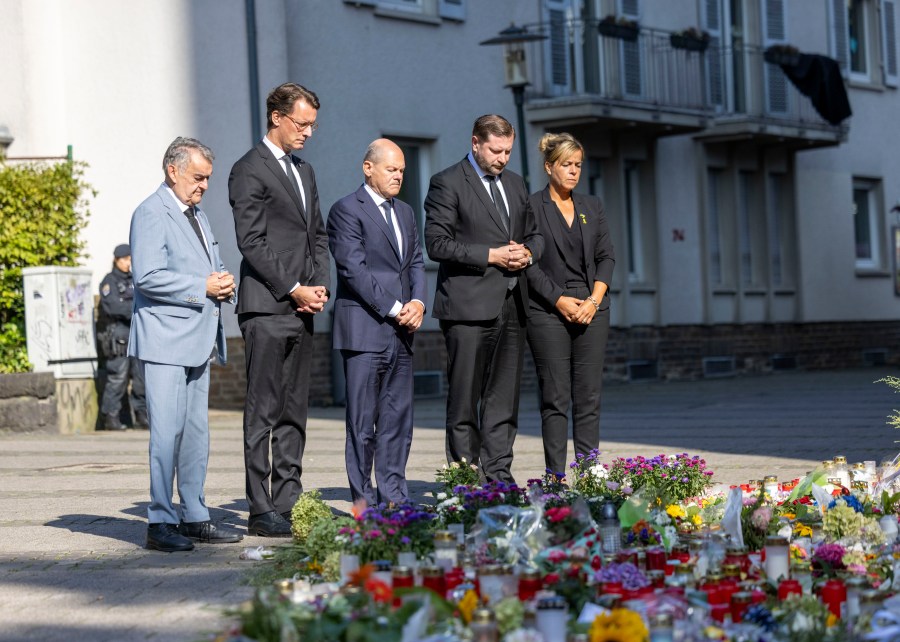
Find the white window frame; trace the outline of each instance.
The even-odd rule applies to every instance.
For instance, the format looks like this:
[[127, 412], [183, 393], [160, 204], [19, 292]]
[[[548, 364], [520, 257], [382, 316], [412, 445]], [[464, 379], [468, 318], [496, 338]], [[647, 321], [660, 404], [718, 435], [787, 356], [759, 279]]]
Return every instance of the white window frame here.
[[626, 161], [623, 174], [625, 192], [624, 207], [626, 228], [625, 232], [629, 259], [627, 268], [629, 283], [636, 284], [643, 284], [646, 280], [646, 267], [643, 243], [643, 224], [640, 195], [641, 191], [641, 163], [637, 161]]

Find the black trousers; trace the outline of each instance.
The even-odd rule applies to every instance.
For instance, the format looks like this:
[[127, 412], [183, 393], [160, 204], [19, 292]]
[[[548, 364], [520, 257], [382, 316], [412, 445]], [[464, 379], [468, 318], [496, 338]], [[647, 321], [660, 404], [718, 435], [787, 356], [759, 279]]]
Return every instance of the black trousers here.
[[499, 316], [494, 320], [482, 322], [440, 321], [448, 354], [449, 391], [447, 400], [446, 451], [448, 462], [465, 460], [479, 466], [487, 481], [513, 482], [511, 467], [518, 422], [519, 393], [526, 331], [524, 308], [518, 286], [507, 295]]
[[131, 409], [134, 413], [146, 413], [146, 407], [145, 388], [143, 374], [137, 359], [125, 356], [107, 358], [105, 366], [107, 375], [101, 402], [101, 413], [105, 415], [114, 415], [118, 417], [121, 411], [122, 403], [128, 388], [129, 374], [131, 381], [131, 386], [129, 398]]
[[302, 457], [305, 446], [308, 409], [309, 377], [312, 354], [313, 327], [312, 314], [288, 315], [239, 315], [239, 324], [245, 343], [247, 390], [244, 415], [244, 447], [246, 474], [246, 491], [251, 517], [274, 510], [281, 513], [291, 510], [302, 491]]
[[[610, 308], [598, 311], [588, 326], [565, 322], [558, 313], [548, 313], [533, 307], [529, 310], [528, 341], [536, 366], [541, 398], [542, 433], [546, 468], [553, 472], [567, 472], [566, 461], [568, 438], [568, 414], [571, 403], [572, 413], [572, 432], [575, 454], [585, 454], [599, 446], [602, 373], [610, 322]], [[586, 299], [590, 292], [585, 288], [565, 291], [565, 295]]]

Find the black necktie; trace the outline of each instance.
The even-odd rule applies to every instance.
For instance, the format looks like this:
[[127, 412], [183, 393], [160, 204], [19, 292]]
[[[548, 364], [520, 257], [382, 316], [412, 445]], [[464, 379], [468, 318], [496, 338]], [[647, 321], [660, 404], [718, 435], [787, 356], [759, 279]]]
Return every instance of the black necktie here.
[[297, 178], [293, 170], [293, 165], [290, 154], [286, 154], [282, 159], [289, 181], [293, 187], [294, 190], [300, 203], [300, 212], [304, 219], [306, 218], [301, 191]]
[[[485, 178], [489, 184], [491, 196], [498, 211], [507, 233], [510, 234], [509, 217], [508, 212], [504, 201], [496, 183], [496, 177], [486, 175]], [[513, 290], [518, 280], [518, 276], [511, 276], [508, 282], [508, 289]]]
[[201, 245], [204, 249], [209, 260], [210, 257], [199, 223], [196, 217], [195, 211], [193, 206], [189, 206], [184, 212], [199, 240]]
[[381, 207], [383, 209], [386, 222], [390, 231], [390, 238], [393, 243], [394, 247], [398, 254], [402, 256], [393, 223], [391, 210], [392, 211], [391, 201], [387, 200], [382, 202]]
[[488, 181], [490, 190], [491, 197], [500, 215], [501, 220], [508, 234], [510, 232], [509, 219], [509, 215], [504, 201], [497, 185], [495, 177], [486, 175], [485, 178]]

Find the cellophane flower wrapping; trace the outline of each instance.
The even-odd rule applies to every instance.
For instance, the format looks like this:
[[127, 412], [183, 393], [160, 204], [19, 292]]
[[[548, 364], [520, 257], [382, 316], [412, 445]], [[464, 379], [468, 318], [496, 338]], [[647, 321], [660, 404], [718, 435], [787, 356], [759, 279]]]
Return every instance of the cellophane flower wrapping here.
[[479, 510], [474, 528], [467, 539], [473, 544], [479, 563], [497, 563], [510, 565], [525, 564], [529, 563], [541, 549], [546, 546], [549, 535], [541, 523], [541, 511], [532, 506], [520, 508], [506, 505], [502, 505]]

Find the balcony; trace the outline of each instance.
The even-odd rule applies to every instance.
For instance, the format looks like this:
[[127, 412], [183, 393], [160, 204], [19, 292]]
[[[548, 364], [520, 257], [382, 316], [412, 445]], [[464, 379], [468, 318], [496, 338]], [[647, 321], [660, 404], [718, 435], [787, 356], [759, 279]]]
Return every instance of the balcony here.
[[629, 128], [654, 136], [692, 133], [711, 142], [757, 138], [761, 142], [804, 148], [835, 145], [846, 140], [847, 126], [831, 126], [816, 113], [808, 98], [799, 93], [778, 67], [764, 62], [761, 47], [725, 48], [713, 39], [704, 52], [674, 47], [670, 33], [642, 28], [633, 41], [598, 34], [596, 21], [551, 21], [543, 27], [549, 38], [533, 46], [539, 50], [543, 72], [525, 106], [529, 122], [555, 128], [578, 125], [592, 125], [607, 129]]

